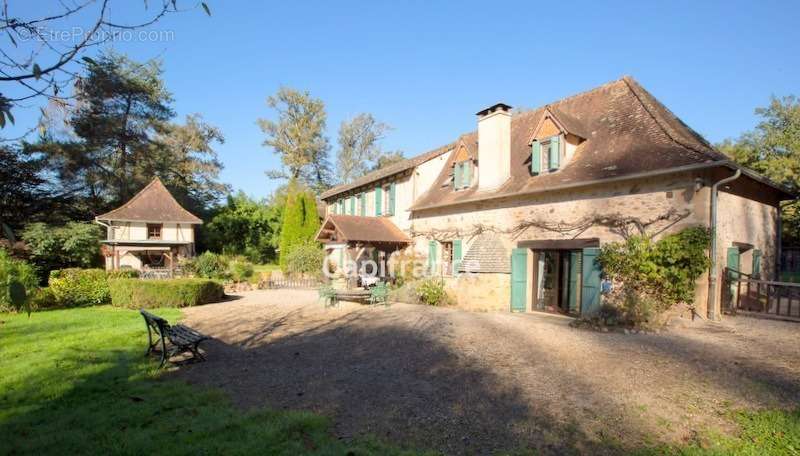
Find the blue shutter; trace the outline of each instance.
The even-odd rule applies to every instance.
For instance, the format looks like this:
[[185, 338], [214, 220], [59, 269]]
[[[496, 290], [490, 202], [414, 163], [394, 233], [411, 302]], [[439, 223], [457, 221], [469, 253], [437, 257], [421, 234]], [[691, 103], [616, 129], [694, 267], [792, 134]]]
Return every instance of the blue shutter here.
[[462, 240], [458, 239], [453, 241], [453, 263], [452, 267], [453, 275], [457, 275], [461, 267], [462, 259]]
[[511, 301], [510, 306], [512, 312], [524, 312], [526, 309], [527, 293], [526, 295], [527, 285], [527, 261], [528, 249], [524, 248], [513, 248], [511, 256]]
[[581, 313], [584, 316], [590, 316], [594, 315], [599, 311], [601, 304], [601, 268], [598, 259], [600, 248], [583, 248], [582, 269]]
[[375, 188], [375, 216], [380, 216], [382, 213], [382, 188], [379, 186]]
[[579, 313], [579, 307], [578, 298], [579, 294], [578, 289], [580, 285], [579, 281], [581, 253], [580, 251], [575, 250], [569, 252], [568, 302], [569, 310], [570, 313], [575, 314]]
[[437, 251], [437, 241], [431, 240], [429, 241], [428, 258], [428, 270], [430, 275], [433, 275], [435, 272], [436, 261]]
[[361, 193], [359, 197], [360, 211], [360, 215], [362, 216], [366, 216], [366, 195], [365, 193]]
[[534, 141], [532, 145], [531, 166], [531, 170], [532, 174], [537, 175], [541, 173], [541, 145], [538, 141]]
[[395, 215], [396, 205], [396, 183], [392, 182], [389, 189], [389, 202], [388, 215]]
[[760, 279], [761, 266], [761, 262], [762, 252], [758, 249], [754, 249], [752, 256], [752, 276], [757, 279]]
[[466, 161], [463, 164], [462, 181], [462, 185], [465, 189], [471, 186], [471, 161]]
[[548, 162], [550, 170], [558, 169], [560, 161], [560, 136], [555, 136], [551, 138], [549, 148], [549, 158]]
[[350, 199], [350, 207], [349, 211], [350, 215], [355, 215], [355, 196], [352, 196], [348, 199]]

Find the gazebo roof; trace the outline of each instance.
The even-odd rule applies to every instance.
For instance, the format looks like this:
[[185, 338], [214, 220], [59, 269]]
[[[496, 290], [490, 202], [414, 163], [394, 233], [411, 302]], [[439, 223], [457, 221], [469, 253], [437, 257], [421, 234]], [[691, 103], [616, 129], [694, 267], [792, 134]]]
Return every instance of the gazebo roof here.
[[124, 205], [118, 208], [96, 217], [96, 220], [113, 221], [126, 221], [149, 222], [171, 222], [193, 224], [203, 224], [202, 220], [185, 209], [177, 202], [157, 176], [145, 187]]

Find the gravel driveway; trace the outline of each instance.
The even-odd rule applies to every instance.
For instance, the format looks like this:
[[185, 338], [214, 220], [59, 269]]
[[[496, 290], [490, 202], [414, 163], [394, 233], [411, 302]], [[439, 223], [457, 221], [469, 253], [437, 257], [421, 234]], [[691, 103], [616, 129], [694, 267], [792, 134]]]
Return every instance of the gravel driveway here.
[[678, 443], [694, 437], [697, 430], [732, 428], [725, 412], [737, 408], [796, 407], [800, 402], [800, 324], [731, 317], [722, 324], [682, 322], [657, 335], [602, 333], [570, 328], [568, 318], [538, 314], [483, 313], [402, 304], [374, 307], [343, 303], [340, 308], [325, 310], [311, 290], [264, 290], [245, 293], [235, 301], [185, 309], [185, 323], [216, 338], [207, 345], [209, 362], [183, 367], [172, 374], [191, 382], [222, 388], [242, 408], [261, 407], [311, 410], [331, 417], [337, 434], [345, 439], [368, 433], [404, 446], [434, 449], [449, 453], [487, 454], [529, 446], [545, 453], [613, 453], [656, 442]]

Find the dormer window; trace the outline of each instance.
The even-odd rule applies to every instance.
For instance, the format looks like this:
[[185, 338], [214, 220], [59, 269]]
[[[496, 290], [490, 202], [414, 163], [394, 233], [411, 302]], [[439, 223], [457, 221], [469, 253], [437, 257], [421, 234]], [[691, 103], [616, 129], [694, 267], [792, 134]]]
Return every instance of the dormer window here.
[[459, 190], [469, 188], [472, 183], [472, 164], [471, 160], [465, 160], [454, 164], [453, 179], [453, 186], [454, 190]]
[[535, 175], [558, 170], [562, 161], [563, 151], [563, 141], [560, 135], [556, 135], [550, 137], [534, 140], [532, 144], [531, 167], [531, 173]]

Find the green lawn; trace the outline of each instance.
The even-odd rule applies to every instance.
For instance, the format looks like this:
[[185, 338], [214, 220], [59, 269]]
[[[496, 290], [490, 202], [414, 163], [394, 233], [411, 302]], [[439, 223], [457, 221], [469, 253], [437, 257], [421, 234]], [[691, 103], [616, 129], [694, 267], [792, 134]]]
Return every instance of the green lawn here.
[[280, 270], [280, 266], [277, 264], [255, 264], [254, 266], [254, 270], [256, 274], [257, 274], [261, 272], [269, 272], [276, 271]]
[[[344, 443], [332, 436], [327, 419], [309, 413], [264, 410], [246, 414], [232, 407], [220, 392], [196, 388], [158, 375], [155, 361], [143, 357], [146, 335], [142, 320], [136, 311], [105, 307], [38, 312], [30, 316], [0, 314], [0, 454], [143, 454], [148, 452], [171, 454], [316, 454], [320, 455], [401, 454], [399, 449], [372, 440]], [[737, 437], [718, 434], [709, 431], [700, 432], [696, 440], [680, 447], [642, 448], [641, 454], [683, 454], [687, 455], [728, 454], [756, 455], [765, 454], [800, 455], [800, 411], [764, 411], [760, 412], [730, 412], [742, 431]], [[161, 309], [153, 311], [173, 322], [181, 317], [177, 309]]]
[[[327, 419], [309, 413], [264, 411], [245, 413], [233, 408], [219, 392], [199, 389], [178, 381], [161, 378], [155, 370], [156, 363], [143, 357], [146, 341], [144, 324], [137, 311], [107, 307], [36, 312], [32, 316], [0, 314], [0, 446], [3, 454], [199, 454], [348, 454], [399, 454], [399, 450], [371, 441], [362, 441], [348, 445], [331, 436]], [[153, 311], [172, 321], [181, 318], [178, 309], [163, 309]]]

